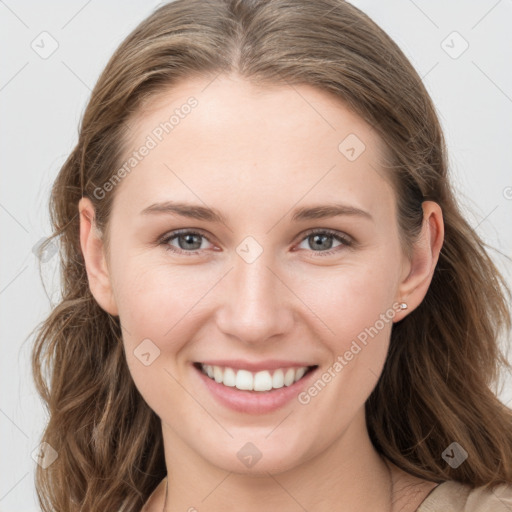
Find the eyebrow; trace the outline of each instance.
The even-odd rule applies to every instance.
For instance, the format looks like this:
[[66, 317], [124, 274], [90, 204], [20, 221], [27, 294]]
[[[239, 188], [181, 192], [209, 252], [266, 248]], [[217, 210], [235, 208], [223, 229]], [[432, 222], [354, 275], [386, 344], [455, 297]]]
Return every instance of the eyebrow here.
[[[155, 214], [173, 214], [193, 219], [221, 223], [226, 224], [226, 220], [219, 210], [212, 208], [183, 202], [165, 201], [166, 202], [152, 204], [140, 212], [142, 215]], [[292, 221], [297, 222], [301, 221], [322, 219], [345, 215], [352, 216], [358, 216], [372, 220], [374, 219], [369, 212], [352, 206], [336, 203], [328, 203], [330, 204], [307, 207], [302, 207], [294, 210], [292, 217]]]

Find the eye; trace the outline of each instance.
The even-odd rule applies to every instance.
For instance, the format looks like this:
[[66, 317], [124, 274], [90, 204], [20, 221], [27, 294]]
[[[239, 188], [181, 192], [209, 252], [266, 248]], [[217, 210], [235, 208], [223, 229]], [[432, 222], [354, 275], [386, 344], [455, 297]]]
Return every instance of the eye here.
[[[177, 253], [191, 255], [197, 254], [200, 250], [205, 248], [203, 245], [203, 240], [207, 240], [209, 242], [208, 238], [200, 232], [188, 230], [178, 230], [180, 231], [175, 231], [165, 236], [160, 242], [161, 245], [164, 245], [167, 250]], [[171, 243], [176, 242], [177, 246]]]
[[[352, 247], [353, 241], [349, 236], [339, 232], [325, 229], [310, 230], [303, 239], [301, 243], [307, 242], [312, 252], [317, 253], [315, 256], [324, 256], [336, 253], [343, 249], [343, 247]], [[203, 244], [205, 240], [211, 243], [205, 235], [198, 231], [184, 229], [169, 233], [160, 240], [159, 244], [165, 246], [165, 249], [178, 254], [189, 255], [196, 255], [202, 250], [206, 248]], [[333, 239], [339, 242], [339, 245], [333, 247]]]
[[[321, 256], [330, 255], [338, 252], [343, 249], [344, 246], [349, 247], [353, 245], [352, 239], [346, 235], [335, 231], [323, 229], [317, 229], [308, 232], [301, 243], [306, 242], [316, 255]], [[339, 242], [339, 245], [333, 249], [333, 239]]]

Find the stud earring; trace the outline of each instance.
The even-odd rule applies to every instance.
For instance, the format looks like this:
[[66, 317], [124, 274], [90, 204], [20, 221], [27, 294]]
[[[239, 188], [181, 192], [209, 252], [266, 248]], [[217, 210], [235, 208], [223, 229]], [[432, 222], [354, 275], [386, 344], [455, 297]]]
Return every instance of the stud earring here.
[[401, 310], [404, 310], [408, 308], [408, 307], [407, 303], [403, 302], [399, 304]]

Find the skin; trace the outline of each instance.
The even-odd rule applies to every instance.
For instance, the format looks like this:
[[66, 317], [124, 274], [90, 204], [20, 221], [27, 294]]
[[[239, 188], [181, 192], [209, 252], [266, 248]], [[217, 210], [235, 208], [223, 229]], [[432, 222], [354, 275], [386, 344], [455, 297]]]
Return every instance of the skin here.
[[[158, 96], [132, 119], [129, 149], [139, 148], [154, 128], [193, 95], [200, 103], [117, 186], [108, 230], [109, 250], [94, 223], [94, 207], [88, 198], [80, 200], [81, 240], [91, 291], [103, 310], [120, 317], [128, 366], [138, 390], [162, 421], [169, 489], [166, 510], [243, 511], [278, 510], [345, 511], [390, 510], [390, 477], [385, 460], [376, 453], [366, 430], [364, 404], [376, 384], [386, 358], [392, 324], [419, 306], [428, 289], [443, 241], [442, 209], [434, 202], [424, 202], [424, 226], [409, 258], [399, 241], [395, 194], [380, 163], [385, 148], [375, 130], [329, 94], [307, 85], [258, 87], [234, 75], [214, 79], [188, 79]], [[398, 312], [308, 405], [293, 400], [275, 412], [258, 415], [235, 412], [217, 403], [201, 383], [190, 363], [210, 359], [290, 359], [319, 365], [319, 375], [350, 348], [352, 341], [397, 302], [406, 301], [409, 309]], [[413, 511], [436, 484], [410, 476], [389, 463], [394, 484], [393, 510]], [[218, 209], [226, 218], [225, 224], [162, 213], [140, 214], [149, 206], [170, 199]], [[364, 210], [372, 216], [349, 215], [293, 222], [292, 209], [337, 202]], [[182, 252], [200, 247], [198, 254], [178, 254], [166, 249], [170, 245], [179, 251], [179, 239], [159, 244], [158, 239], [176, 229], [199, 229], [205, 236], [189, 249], [182, 238]], [[331, 229], [356, 241], [350, 247], [329, 236], [319, 249], [306, 231], [314, 228]], [[367, 146], [353, 162], [338, 150], [339, 143], [352, 132]], [[248, 235], [255, 239], [264, 252], [249, 264], [235, 250]], [[143, 365], [133, 352], [148, 337], [161, 352], [149, 366]], [[263, 454], [254, 467], [244, 467], [236, 453], [249, 441]], [[147, 504], [147, 510], [160, 512], [164, 506], [165, 485], [163, 481]], [[332, 249], [337, 252], [326, 256], [319, 253]]]

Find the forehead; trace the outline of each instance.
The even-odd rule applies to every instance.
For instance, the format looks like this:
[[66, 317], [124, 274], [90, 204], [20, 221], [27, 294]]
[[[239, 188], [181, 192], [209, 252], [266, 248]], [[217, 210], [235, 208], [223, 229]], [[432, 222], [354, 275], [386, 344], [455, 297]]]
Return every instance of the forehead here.
[[240, 78], [231, 76], [219, 76], [214, 79], [198, 78], [184, 80], [147, 101], [130, 120], [131, 131], [126, 146], [126, 159], [145, 146], [150, 147], [137, 161], [119, 188], [129, 188], [137, 194], [131, 198], [138, 206], [172, 197], [185, 200], [205, 197], [219, 204], [237, 200], [249, 207], [253, 201], [272, 203], [306, 200], [337, 200], [341, 195], [352, 198], [353, 203], [373, 203], [377, 197], [392, 192], [381, 167], [381, 159], [385, 151], [384, 144], [372, 126], [348, 109], [344, 103], [333, 95], [309, 85], [258, 86]]
[[[384, 144], [370, 125], [349, 109], [347, 104], [333, 93], [306, 84], [294, 85], [258, 85], [235, 75], [222, 75], [212, 78], [195, 77], [186, 79], [147, 98], [129, 122], [131, 129], [129, 140], [132, 144], [162, 127], [164, 133], [154, 135], [159, 139], [161, 134], [169, 143], [183, 132], [183, 126], [193, 123], [197, 137], [202, 136], [203, 143], [213, 139], [218, 131], [226, 132], [235, 128], [244, 128], [240, 131], [231, 131], [230, 138], [223, 141], [226, 146], [244, 141], [256, 146], [259, 140], [266, 142], [278, 132], [285, 138], [293, 130], [296, 139], [310, 138], [317, 143], [319, 138], [331, 134], [324, 143], [331, 147], [333, 142], [341, 141], [348, 134], [357, 135], [368, 149], [384, 150]], [[162, 125], [169, 121], [172, 126], [167, 131]], [[259, 132], [260, 138], [251, 140], [251, 136]], [[188, 117], [193, 120], [185, 122]]]

